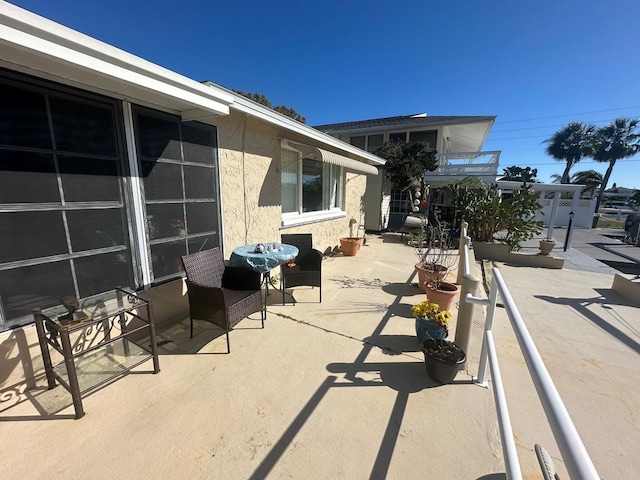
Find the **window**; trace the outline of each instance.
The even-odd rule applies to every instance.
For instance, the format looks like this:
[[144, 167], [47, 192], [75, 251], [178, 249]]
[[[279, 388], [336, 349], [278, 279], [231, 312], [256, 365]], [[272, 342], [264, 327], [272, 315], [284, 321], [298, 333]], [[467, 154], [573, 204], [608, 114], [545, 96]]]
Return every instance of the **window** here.
[[406, 132], [399, 132], [395, 133], [390, 133], [389, 138], [390, 141], [406, 142]]
[[374, 153], [383, 146], [383, 138], [384, 138], [383, 134], [378, 134], [374, 135], [368, 135], [368, 139], [367, 151], [371, 153]]
[[[137, 106], [123, 108], [121, 101], [9, 72], [0, 72], [0, 331], [33, 322], [31, 308], [57, 305], [61, 296], [71, 295], [83, 299], [119, 286], [136, 288], [182, 275], [181, 255], [220, 245], [219, 186], [217, 168], [217, 135], [215, 127], [194, 122], [182, 123], [180, 117]], [[138, 151], [127, 156], [124, 138], [125, 127], [133, 136]], [[138, 159], [130, 165], [129, 157]]]
[[216, 137], [215, 127], [193, 122], [181, 123], [179, 117], [140, 107], [133, 107], [134, 125], [138, 151], [138, 166], [143, 184], [146, 221], [146, 233], [151, 255], [151, 274], [154, 282], [177, 276], [182, 272], [181, 256], [190, 253], [220, 245], [220, 217], [217, 186]]
[[431, 131], [413, 131], [409, 133], [409, 141], [412, 142], [422, 141], [428, 144], [433, 148], [437, 147], [436, 146], [437, 132], [435, 129]]
[[350, 137], [350, 144], [364, 150], [365, 148], [365, 137], [366, 136], [363, 135], [359, 136], [354, 136]]
[[122, 180], [126, 172], [125, 154], [121, 146], [122, 114], [118, 102], [101, 96], [84, 94], [66, 89], [46, 88], [43, 82], [29, 82], [22, 77], [8, 74], [0, 76], [0, 208], [0, 331], [32, 321], [31, 308], [47, 307], [58, 303], [61, 296], [69, 295], [84, 298], [117, 286], [134, 286], [126, 197]]
[[342, 203], [342, 170], [340, 166], [322, 161], [312, 149], [307, 152], [302, 152], [289, 148], [282, 148], [281, 155], [282, 166], [281, 171], [282, 205], [283, 221], [287, 219], [291, 221], [317, 218], [320, 215], [341, 211]]

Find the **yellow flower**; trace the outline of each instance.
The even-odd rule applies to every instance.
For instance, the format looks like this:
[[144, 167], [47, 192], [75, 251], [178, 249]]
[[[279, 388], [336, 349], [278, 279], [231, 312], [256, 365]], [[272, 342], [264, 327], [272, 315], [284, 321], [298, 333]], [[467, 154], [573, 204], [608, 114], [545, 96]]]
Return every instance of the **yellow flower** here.
[[445, 326], [450, 322], [451, 316], [451, 312], [444, 310], [440, 310], [439, 305], [426, 300], [413, 306], [412, 311], [414, 317], [423, 317], [438, 323], [443, 326]]

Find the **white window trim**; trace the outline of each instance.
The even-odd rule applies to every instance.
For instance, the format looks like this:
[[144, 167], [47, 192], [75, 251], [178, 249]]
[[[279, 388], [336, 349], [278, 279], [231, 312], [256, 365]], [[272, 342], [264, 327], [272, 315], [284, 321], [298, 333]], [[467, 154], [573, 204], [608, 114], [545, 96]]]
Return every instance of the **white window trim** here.
[[291, 212], [281, 213], [281, 227], [284, 228], [314, 223], [346, 217], [347, 213], [343, 209], [345, 198], [345, 179], [346, 173], [344, 167], [340, 167], [339, 172], [339, 183], [336, 202], [338, 206], [327, 210], [307, 212], [301, 213], [303, 200], [302, 170], [301, 166], [304, 159], [300, 151], [287, 144], [283, 144], [281, 148], [298, 153], [297, 167], [296, 204], [297, 212]]
[[135, 229], [135, 235], [131, 240], [131, 249], [138, 249], [134, 258], [140, 262], [140, 266], [142, 286], [144, 289], [148, 288], [152, 285], [149, 248], [144, 227], [144, 202], [142, 195], [141, 179], [139, 173], [135, 134], [133, 124], [133, 116], [132, 107], [130, 102], [123, 101], [122, 105], [125, 135], [129, 165], [131, 176], [126, 179], [130, 182], [133, 204], [131, 209], [132, 217], [132, 222]]

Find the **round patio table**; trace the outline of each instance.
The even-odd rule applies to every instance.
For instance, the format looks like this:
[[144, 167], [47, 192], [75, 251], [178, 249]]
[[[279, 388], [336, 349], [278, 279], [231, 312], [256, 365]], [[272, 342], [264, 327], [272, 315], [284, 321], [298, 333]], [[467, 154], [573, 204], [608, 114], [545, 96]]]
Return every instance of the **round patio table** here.
[[[261, 252], [259, 253], [255, 251], [258, 244], [248, 244], [234, 249], [229, 260], [229, 266], [246, 268], [263, 273], [268, 273], [274, 268], [296, 258], [299, 252], [298, 248], [292, 245], [284, 244], [278, 244], [283, 249], [269, 252]], [[271, 245], [267, 243], [265, 245]]]
[[[262, 273], [265, 286], [264, 307], [266, 309], [269, 286], [281, 293], [289, 295], [295, 304], [295, 299], [292, 294], [283, 291], [272, 284], [270, 274], [271, 270], [294, 259], [298, 256], [299, 250], [297, 247], [287, 244], [275, 244], [283, 248], [267, 252], [256, 252], [256, 248], [258, 244], [248, 244], [234, 249], [229, 260], [229, 265], [233, 267], [247, 268]], [[271, 243], [265, 243], [261, 245], [274, 245]]]

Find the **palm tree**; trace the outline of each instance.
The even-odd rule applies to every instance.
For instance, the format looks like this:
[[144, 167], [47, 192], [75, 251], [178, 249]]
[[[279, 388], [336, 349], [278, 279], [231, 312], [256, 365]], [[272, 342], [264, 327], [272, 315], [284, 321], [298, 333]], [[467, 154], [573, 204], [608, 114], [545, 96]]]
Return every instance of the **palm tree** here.
[[602, 174], [594, 170], [590, 170], [584, 171], [577, 172], [571, 176], [571, 183], [576, 184], [585, 185], [583, 192], [589, 193], [591, 200], [594, 196], [595, 190], [602, 184], [603, 178]]
[[562, 175], [558, 174], [552, 174], [550, 177], [552, 181], [552, 183], [558, 184], [561, 183], [562, 177]]
[[609, 165], [605, 173], [596, 203], [596, 213], [598, 211], [602, 198], [614, 166], [617, 160], [632, 157], [640, 151], [640, 135], [635, 132], [639, 119], [621, 118], [617, 118], [611, 123], [597, 130], [595, 137], [595, 150], [593, 156], [594, 160], [601, 162], [608, 162]]
[[581, 122], [571, 122], [558, 131], [551, 137], [543, 142], [547, 144], [546, 153], [556, 160], [566, 162], [566, 167], [561, 178], [561, 183], [565, 184], [569, 182], [569, 173], [572, 166], [579, 162], [582, 158], [591, 156], [593, 152], [592, 141], [595, 131], [595, 126], [584, 124]]

